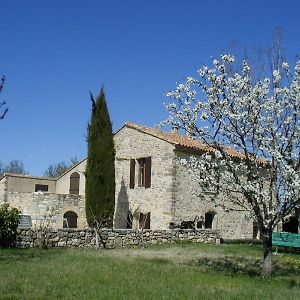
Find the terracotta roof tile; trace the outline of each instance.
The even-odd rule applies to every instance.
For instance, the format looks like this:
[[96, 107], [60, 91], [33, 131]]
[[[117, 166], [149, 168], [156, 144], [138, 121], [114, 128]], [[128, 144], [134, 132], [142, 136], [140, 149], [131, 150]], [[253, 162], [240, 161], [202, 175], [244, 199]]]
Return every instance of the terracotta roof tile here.
[[[178, 148], [189, 151], [210, 152], [214, 151], [213, 148], [206, 145], [200, 141], [187, 136], [181, 136], [180, 134], [162, 131], [157, 129], [151, 128], [144, 126], [138, 125], [134, 123], [130, 122], [126, 122], [125, 125], [138, 130], [142, 132], [146, 133], [175, 145]], [[227, 153], [232, 157], [241, 158], [246, 157], [241, 153], [231, 148], [227, 148]]]

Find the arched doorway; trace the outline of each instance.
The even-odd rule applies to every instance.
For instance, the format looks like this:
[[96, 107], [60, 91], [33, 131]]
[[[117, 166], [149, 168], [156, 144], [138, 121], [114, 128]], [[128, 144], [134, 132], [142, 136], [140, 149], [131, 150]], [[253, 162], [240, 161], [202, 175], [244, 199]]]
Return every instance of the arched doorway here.
[[77, 228], [77, 218], [78, 218], [77, 214], [73, 211], [67, 211], [63, 216], [64, 219], [63, 224], [63, 228]]
[[70, 194], [74, 194], [78, 195], [79, 194], [79, 190], [80, 176], [78, 172], [73, 172], [70, 177], [70, 187], [69, 192]]
[[142, 229], [150, 229], [150, 212], [146, 213], [147, 214], [140, 213], [139, 222], [139, 228]]
[[128, 210], [127, 219], [127, 224], [126, 228], [128, 229], [132, 229], [132, 225], [133, 217], [132, 213], [129, 211]]
[[207, 212], [206, 214], [205, 212], [205, 217], [204, 221], [205, 229], [215, 229], [215, 219], [216, 213], [214, 212]]
[[283, 222], [282, 227], [283, 231], [285, 232], [294, 233], [298, 234], [298, 219], [294, 216], [290, 216], [288, 219]]

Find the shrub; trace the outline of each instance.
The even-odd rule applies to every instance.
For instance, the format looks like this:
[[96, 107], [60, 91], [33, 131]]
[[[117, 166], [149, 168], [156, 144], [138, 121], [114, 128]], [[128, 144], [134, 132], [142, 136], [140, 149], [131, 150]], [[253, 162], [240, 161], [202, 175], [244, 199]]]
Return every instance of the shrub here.
[[16, 243], [17, 233], [17, 229], [19, 222], [19, 215], [20, 211], [16, 208], [9, 208], [9, 204], [7, 203], [3, 203], [5, 204], [0, 205], [0, 247], [14, 247]]

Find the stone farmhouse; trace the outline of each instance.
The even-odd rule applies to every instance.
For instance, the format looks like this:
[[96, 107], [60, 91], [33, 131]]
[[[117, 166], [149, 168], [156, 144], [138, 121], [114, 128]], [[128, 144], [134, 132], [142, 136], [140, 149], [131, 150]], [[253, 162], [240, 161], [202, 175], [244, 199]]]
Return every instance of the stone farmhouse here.
[[[189, 158], [193, 155], [201, 155], [205, 150], [201, 144], [187, 136], [182, 136], [176, 131], [166, 132], [128, 122], [114, 134], [116, 157], [115, 163], [116, 183], [114, 229], [138, 228], [157, 230], [161, 229], [186, 228], [217, 229], [223, 238], [248, 238], [257, 237], [258, 230], [255, 222], [242, 212], [226, 211], [215, 205], [211, 199], [217, 195], [207, 194], [199, 195], [199, 187], [197, 182], [193, 181], [189, 172], [179, 161], [183, 158]], [[87, 159], [84, 159], [61, 176], [55, 179], [11, 174], [5, 174], [0, 180], [0, 203], [7, 202], [20, 209], [24, 215], [31, 215], [33, 224], [43, 219], [49, 221], [54, 228], [70, 227], [87, 228], [84, 206], [85, 172]], [[238, 158], [240, 154], [232, 150], [229, 154]]]
[[87, 227], [85, 216], [85, 203], [84, 199], [85, 181], [84, 175], [86, 159], [85, 159], [57, 178], [51, 178], [12, 174], [4, 174], [0, 181], [0, 203], [7, 202], [20, 209], [22, 214], [26, 216], [30, 216], [34, 225], [40, 222], [48, 222], [53, 228], [72, 227], [76, 227], [83, 228]]
[[[184, 228], [193, 227], [211, 229], [218, 229], [223, 238], [250, 238], [257, 233], [257, 225], [242, 212], [229, 212], [215, 206], [210, 199], [216, 195], [206, 195], [199, 198], [199, 187], [197, 182], [193, 181], [188, 171], [179, 161], [183, 158], [189, 158], [193, 155], [201, 155], [205, 151], [202, 145], [189, 137], [179, 135], [177, 131], [166, 132], [130, 123], [126, 123], [115, 135], [116, 161], [116, 203], [114, 221], [114, 228], [133, 228], [167, 229], [179, 227]], [[230, 155], [239, 156], [238, 152], [232, 151]]]

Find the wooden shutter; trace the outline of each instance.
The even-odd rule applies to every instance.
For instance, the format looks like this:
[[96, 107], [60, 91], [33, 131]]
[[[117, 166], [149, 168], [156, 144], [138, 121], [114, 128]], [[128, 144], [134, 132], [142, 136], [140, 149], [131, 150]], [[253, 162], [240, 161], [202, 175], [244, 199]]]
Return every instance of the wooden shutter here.
[[134, 189], [135, 183], [135, 159], [131, 159], [130, 162], [130, 189]]
[[70, 194], [74, 194], [78, 195], [79, 193], [80, 176], [79, 173], [75, 172], [73, 172], [70, 177], [70, 187], [69, 192]]
[[146, 157], [145, 160], [145, 188], [150, 188], [151, 186], [151, 157]]
[[146, 215], [146, 217], [144, 229], [150, 229], [150, 213], [149, 211]]

